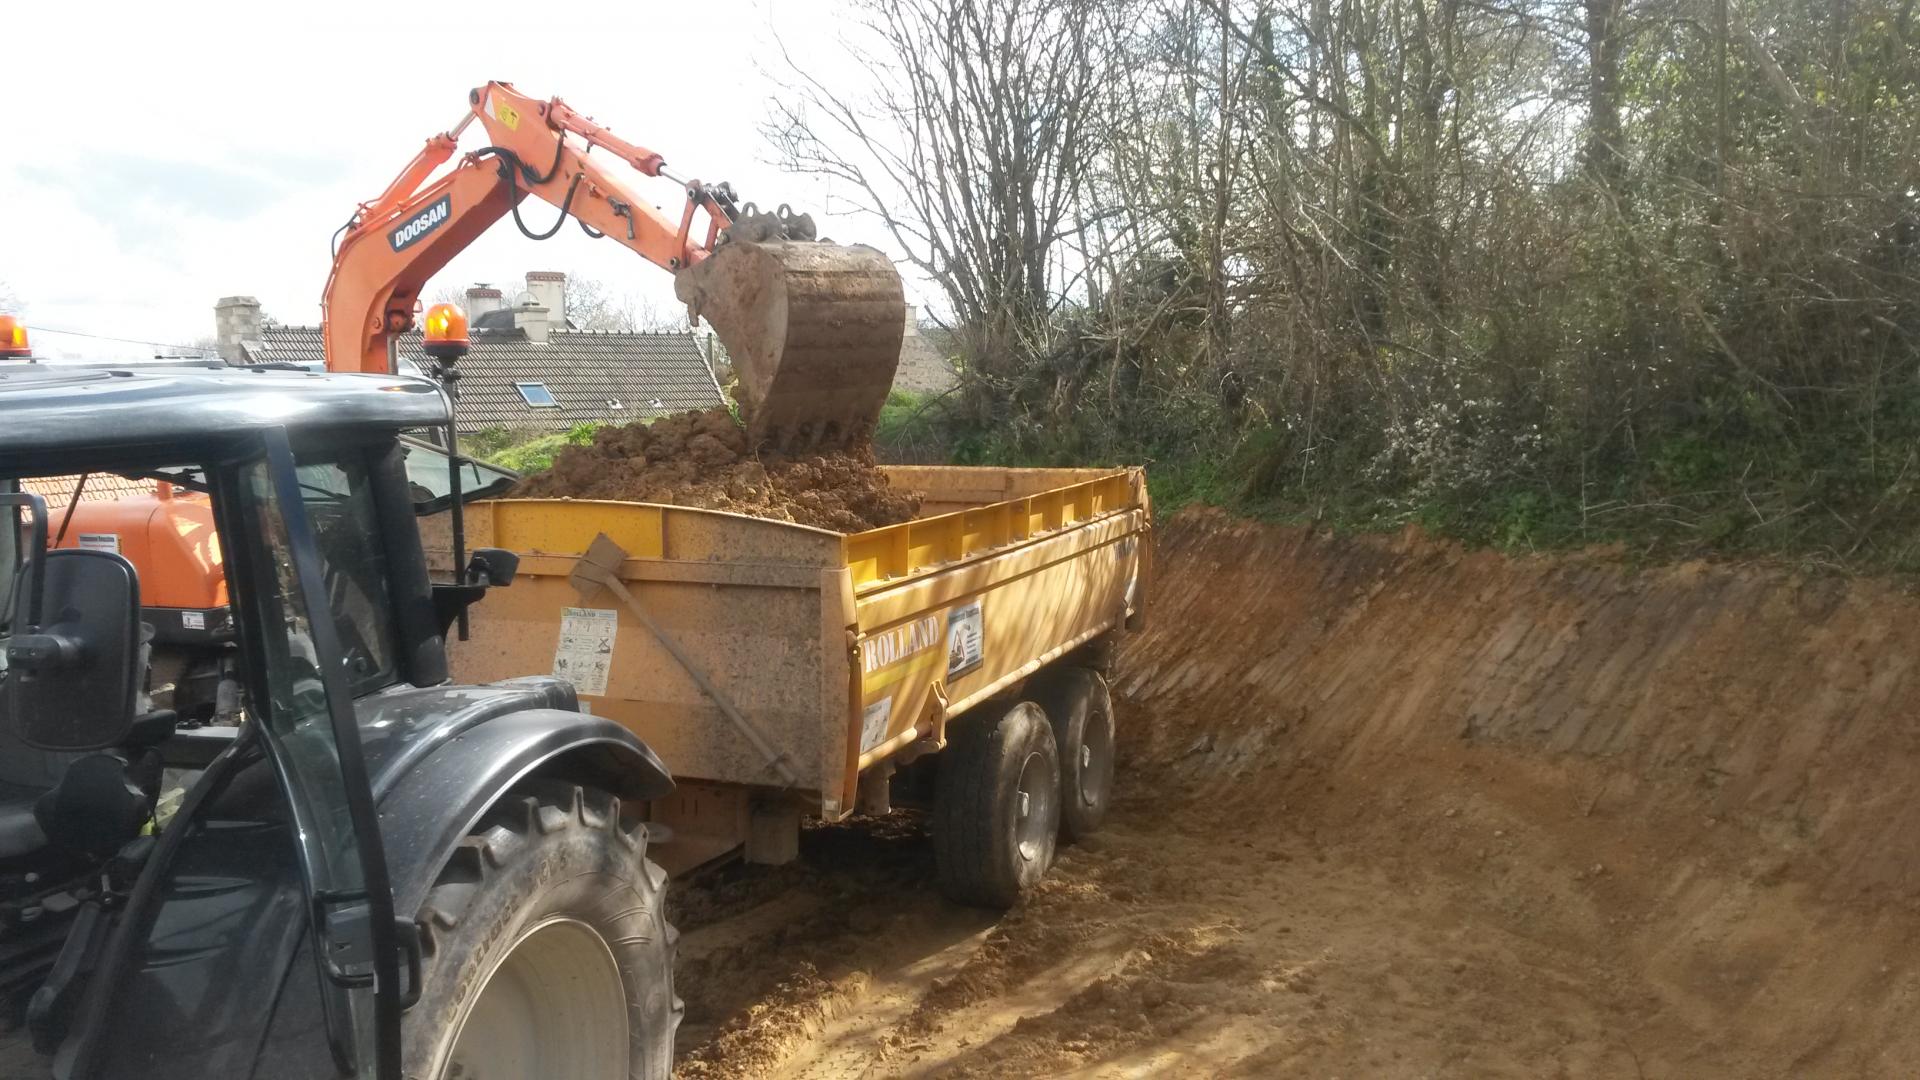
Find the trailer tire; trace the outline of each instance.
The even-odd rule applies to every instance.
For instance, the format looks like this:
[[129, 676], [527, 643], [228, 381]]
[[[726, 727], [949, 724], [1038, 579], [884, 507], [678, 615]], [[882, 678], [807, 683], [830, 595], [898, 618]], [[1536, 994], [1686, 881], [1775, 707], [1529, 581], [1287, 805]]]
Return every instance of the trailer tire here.
[[406, 1080], [456, 1080], [476, 1076], [598, 1076], [653, 1080], [670, 1077], [674, 1036], [684, 1009], [671, 984], [676, 934], [664, 917], [665, 872], [646, 858], [646, 824], [622, 819], [619, 801], [608, 793], [554, 781], [524, 781], [490, 810], [442, 871], [419, 916], [424, 956], [421, 999], [403, 1015]]
[[1009, 908], [1042, 877], [1052, 863], [1058, 832], [1059, 802], [1059, 764], [1052, 731], [1040, 706], [1021, 701], [994, 722], [981, 719], [954, 725], [939, 760], [932, 827], [937, 880], [943, 894], [958, 903], [998, 909]]
[[1061, 833], [1069, 841], [1092, 835], [1101, 827], [1113, 797], [1116, 746], [1115, 725], [1108, 686], [1099, 673], [1086, 667], [1066, 666], [1049, 673], [1032, 696], [1045, 711], [1053, 729], [1061, 765]]

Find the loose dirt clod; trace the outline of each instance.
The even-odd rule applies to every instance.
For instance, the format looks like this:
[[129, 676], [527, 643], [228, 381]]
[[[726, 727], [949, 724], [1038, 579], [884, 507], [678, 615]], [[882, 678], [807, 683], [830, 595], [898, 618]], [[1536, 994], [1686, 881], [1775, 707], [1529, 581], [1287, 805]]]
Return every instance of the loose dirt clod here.
[[635, 501], [701, 507], [787, 521], [843, 532], [857, 532], [910, 520], [918, 513], [921, 495], [892, 488], [866, 448], [790, 457], [770, 451], [752, 452], [743, 429], [725, 409], [676, 413], [653, 423], [600, 428], [590, 444], [562, 449], [547, 472], [530, 476], [511, 494], [516, 498], [566, 498]]

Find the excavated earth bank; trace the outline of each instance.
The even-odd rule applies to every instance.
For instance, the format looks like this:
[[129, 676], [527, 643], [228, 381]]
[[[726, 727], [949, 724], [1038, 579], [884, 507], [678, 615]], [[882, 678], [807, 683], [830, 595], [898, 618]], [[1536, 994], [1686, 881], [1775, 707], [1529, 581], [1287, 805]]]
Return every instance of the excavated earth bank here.
[[681, 413], [647, 424], [599, 428], [590, 444], [565, 448], [556, 455], [549, 471], [528, 477], [510, 497], [626, 500], [694, 506], [791, 521], [841, 532], [856, 532], [913, 519], [921, 501], [919, 494], [891, 489], [867, 448], [834, 453], [787, 456], [771, 452], [751, 453], [744, 431], [725, 409]]
[[1920, 601], [1886, 584], [1702, 564], [1633, 571], [1601, 556], [1510, 559], [1417, 536], [1345, 538], [1190, 513], [1163, 525], [1152, 626], [1125, 646], [1114, 682], [1124, 745], [1121, 807], [1105, 832], [1066, 850], [1039, 894], [1003, 918], [948, 905], [933, 893], [921, 822], [909, 817], [810, 829], [800, 864], [772, 870], [739, 867], [679, 888], [686, 1022], [678, 1065], [681, 1076], [978, 1076], [1755, 1077], [1920, 1076]]

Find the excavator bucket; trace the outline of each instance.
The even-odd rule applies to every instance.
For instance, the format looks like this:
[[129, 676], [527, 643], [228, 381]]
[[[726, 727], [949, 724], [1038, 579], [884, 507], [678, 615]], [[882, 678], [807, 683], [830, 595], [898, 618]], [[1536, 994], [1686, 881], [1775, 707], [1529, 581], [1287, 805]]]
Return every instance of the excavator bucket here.
[[758, 442], [788, 450], [830, 449], [860, 446], [869, 438], [893, 383], [904, 337], [905, 303], [901, 278], [886, 256], [873, 248], [807, 240], [735, 241], [720, 245], [712, 255], [677, 275], [676, 292], [695, 318], [705, 316], [728, 351], [736, 376], [749, 435]]

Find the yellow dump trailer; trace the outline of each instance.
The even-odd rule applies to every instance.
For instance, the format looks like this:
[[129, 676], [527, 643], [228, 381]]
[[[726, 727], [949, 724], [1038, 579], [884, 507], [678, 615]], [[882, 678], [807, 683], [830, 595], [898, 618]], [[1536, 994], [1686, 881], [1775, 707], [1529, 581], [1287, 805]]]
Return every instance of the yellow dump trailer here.
[[[988, 726], [1064, 662], [1096, 673], [1109, 636], [1141, 619], [1151, 561], [1150, 512], [1142, 470], [897, 467], [888, 470], [895, 487], [926, 493], [921, 518], [853, 535], [709, 510], [641, 503], [565, 500], [508, 500], [473, 504], [466, 513], [467, 544], [507, 548], [521, 556], [518, 578], [473, 609], [469, 640], [451, 645], [454, 677], [476, 682], [547, 670], [573, 681], [584, 706], [632, 729], [666, 761], [679, 783], [678, 793], [648, 810], [669, 841], [658, 853], [670, 866], [694, 866], [745, 845], [748, 858], [774, 862], [792, 856], [802, 814], [833, 821], [861, 806], [885, 807], [894, 767], [943, 749], [962, 724]], [[1112, 746], [1060, 747], [1068, 772]], [[1054, 713], [1085, 711], [1073, 692], [1053, 687]], [[1037, 812], [1023, 799], [1015, 813]]]

